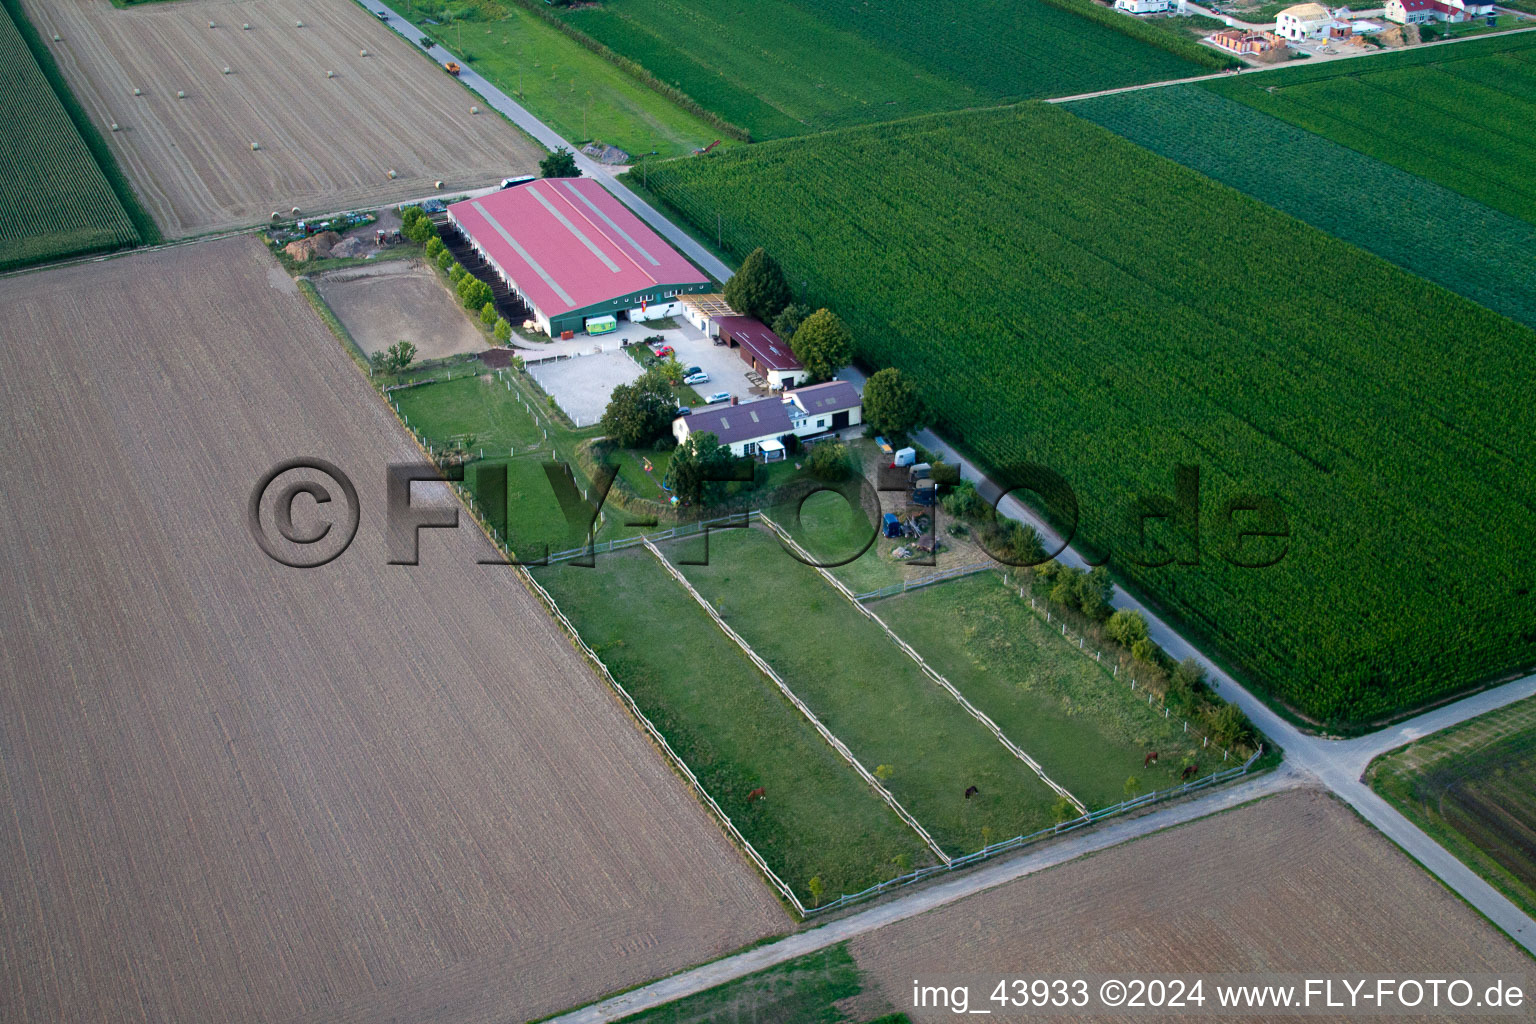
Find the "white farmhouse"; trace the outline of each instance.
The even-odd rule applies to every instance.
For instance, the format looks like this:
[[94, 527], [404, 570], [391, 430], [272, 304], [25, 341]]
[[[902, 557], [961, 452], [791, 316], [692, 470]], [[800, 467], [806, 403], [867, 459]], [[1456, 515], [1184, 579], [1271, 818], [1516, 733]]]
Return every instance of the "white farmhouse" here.
[[1140, 14], [1159, 13], [1175, 9], [1177, 5], [1175, 0], [1116, 0], [1114, 8], [1132, 14]]
[[1282, 10], [1277, 17], [1275, 33], [1288, 40], [1297, 41], [1324, 39], [1338, 23], [1327, 8], [1317, 3], [1303, 3]]

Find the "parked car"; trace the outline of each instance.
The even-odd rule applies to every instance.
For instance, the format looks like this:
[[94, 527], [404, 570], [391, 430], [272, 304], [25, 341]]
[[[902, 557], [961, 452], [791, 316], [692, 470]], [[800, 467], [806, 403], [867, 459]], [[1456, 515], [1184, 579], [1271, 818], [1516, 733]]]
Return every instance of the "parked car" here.
[[390, 21], [390, 15], [388, 11], [381, 10], [376, 13], [378, 18], [383, 21]]
[[522, 175], [524, 176], [508, 177], [501, 180], [500, 189], [504, 190], [510, 188], [537, 180], [535, 176], [529, 175]]
[[705, 397], [706, 404], [710, 405], [728, 402], [731, 396], [729, 392], [717, 392]]
[[674, 412], [674, 418], [685, 417], [691, 415], [692, 411], [691, 407], [683, 406], [679, 406]]
[[683, 383], [687, 385], [695, 385], [707, 383], [711, 380], [708, 374], [694, 367], [694, 370], [684, 377]]
[[670, 345], [664, 345], [653, 350], [655, 356], [660, 359], [664, 359], [674, 355], [674, 348]]

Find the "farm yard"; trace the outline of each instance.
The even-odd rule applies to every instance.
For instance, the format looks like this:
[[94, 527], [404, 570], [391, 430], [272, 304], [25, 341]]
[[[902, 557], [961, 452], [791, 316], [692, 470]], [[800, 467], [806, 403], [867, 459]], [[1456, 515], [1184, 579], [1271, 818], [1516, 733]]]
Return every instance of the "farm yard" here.
[[[913, 979], [1112, 976], [1135, 977], [1316, 972], [1318, 964], [1345, 964], [1362, 976], [1439, 977], [1497, 974], [1509, 978], [1529, 976], [1530, 959], [1346, 807], [1321, 793], [1303, 790], [1284, 793], [1073, 861], [855, 938], [847, 945], [871, 990], [910, 1014]], [[915, 1024], [955, 1019], [944, 1010], [912, 1015]], [[1084, 1020], [1032, 1010], [1028, 1021]], [[1210, 1020], [1207, 1015], [1165, 1015], [1160, 1021]], [[1293, 1018], [1243, 1014], [1242, 1020], [1255, 1022]]]
[[463, 353], [481, 351], [489, 347], [484, 335], [464, 314], [460, 305], [432, 269], [417, 260], [384, 262], [366, 268], [335, 271], [313, 278], [314, 286], [362, 350], [368, 354], [383, 351], [401, 339], [414, 344], [420, 359], [434, 359]]
[[[961, 18], [952, 7], [913, 0], [886, 0], [877, 16], [870, 9], [792, 0], [762, 0], [739, 10], [692, 0], [628, 0], [624, 3], [560, 8], [565, 22], [635, 62], [712, 111], [761, 140], [1012, 100], [1067, 95], [1161, 79], [1186, 77], [1225, 63], [1219, 55], [1160, 29], [1113, 13], [1107, 19], [1089, 3], [993, 0], [967, 5]], [[763, 24], [777, 26], [770, 43], [761, 38]]]
[[1287, 69], [1262, 76], [1204, 83], [1205, 87], [1533, 224], [1536, 219], [1536, 104], [1536, 33], [1521, 33], [1459, 43], [1455, 46], [1402, 51], [1361, 62], [1349, 61]]
[[1374, 789], [1448, 850], [1455, 854], [1528, 914], [1536, 914], [1536, 699], [1527, 699], [1416, 742], [1375, 761], [1365, 776]]
[[297, 0], [254, 0], [234, 6], [219, 0], [193, 0], [118, 11], [103, 0], [23, 1], [27, 14], [49, 43], [53, 55], [90, 118], [103, 132], [142, 202], [169, 238], [264, 222], [275, 212], [352, 209], [434, 193], [439, 179], [450, 189], [481, 185], [533, 170], [543, 151], [511, 125], [490, 111], [471, 116], [475, 99], [354, 2], [315, 4]]
[[[4, 764], [0, 771], [1, 956], [13, 977], [0, 993], [0, 1019], [63, 1022], [141, 1017], [162, 1022], [339, 1020], [464, 1021], [537, 1018], [740, 947], [788, 925], [784, 911], [511, 570], [474, 565], [489, 550], [474, 529], [423, 534], [419, 566], [388, 566], [382, 521], [386, 464], [421, 456], [257, 239], [211, 241], [0, 281], [1, 423], [18, 443], [2, 469], [0, 551], [13, 579], [0, 612]], [[287, 569], [263, 557], [242, 523], [253, 484], [280, 459], [320, 452], [357, 481], [363, 525], [352, 548], [320, 573]]]
[[1529, 223], [1322, 136], [1199, 86], [1173, 86], [1091, 99], [1067, 105], [1067, 109], [1165, 157], [1172, 159], [1506, 316], [1536, 328], [1536, 234]]
[[0, 147], [0, 174], [8, 216], [0, 224], [0, 271], [69, 255], [119, 248], [136, 244], [141, 237], [117, 193], [27, 44], [7, 5], [0, 13], [0, 93], [6, 97], [7, 125]]
[[[986, 466], [1041, 463], [1068, 480], [1081, 510], [1076, 542], [1176, 618], [1259, 690], [1310, 718], [1346, 726], [1378, 720], [1536, 661], [1535, 554], [1520, 533], [1536, 489], [1523, 413], [1536, 372], [1536, 333], [1052, 106], [1024, 105], [775, 142], [649, 169], [650, 190], [702, 231], [718, 229], [738, 259], [760, 244], [779, 258], [791, 280], [806, 280], [810, 303], [837, 308], [853, 330], [857, 355], [871, 366], [895, 365], [921, 382], [944, 435]], [[1203, 544], [1169, 530], [1145, 543], [1125, 514], [1139, 496], [1172, 495], [1177, 465], [1200, 467]], [[1290, 536], [1239, 541], [1224, 511], [1259, 495], [1276, 498]]]

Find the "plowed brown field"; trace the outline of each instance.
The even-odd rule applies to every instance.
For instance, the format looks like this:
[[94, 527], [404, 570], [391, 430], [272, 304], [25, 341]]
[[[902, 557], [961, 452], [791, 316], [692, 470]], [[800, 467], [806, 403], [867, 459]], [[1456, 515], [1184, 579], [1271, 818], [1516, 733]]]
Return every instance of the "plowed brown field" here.
[[[1529, 979], [1533, 966], [1523, 952], [1339, 802], [1316, 791], [1294, 791], [1161, 833], [1028, 877], [855, 939], [849, 946], [892, 1004], [910, 1013], [913, 980], [1066, 977], [1085, 975], [1133, 977], [1261, 973], [1442, 978], [1479, 974]], [[912, 1012], [919, 1023], [956, 1019], [949, 1010]], [[1005, 1020], [1085, 1020], [1010, 1011]], [[1268, 1021], [1270, 1015], [1228, 1013], [1227, 1020]], [[990, 991], [972, 995], [972, 1008], [996, 1008], [984, 1000]], [[1144, 1020], [1143, 1016], [1097, 1016], [1096, 1020]], [[1158, 1016], [1158, 1021], [1213, 1018]]]
[[[385, 463], [414, 456], [407, 438], [258, 241], [245, 236], [0, 280], [0, 567], [0, 1021], [503, 1022], [537, 1017], [722, 953], [789, 924], [781, 909], [532, 598], [504, 569], [472, 564], [484, 544], [469, 530], [424, 535], [419, 567], [387, 566], [382, 534]], [[244, 519], [254, 481], [278, 461], [301, 454], [331, 459], [357, 482], [363, 522], [351, 549], [319, 570], [285, 569], [260, 555]]]
[[200, 0], [119, 10], [104, 0], [24, 0], [24, 7], [149, 210], [168, 237], [258, 223], [295, 206], [314, 214], [431, 194], [438, 179], [449, 189], [488, 184], [505, 175], [532, 173], [544, 152], [351, 0]]

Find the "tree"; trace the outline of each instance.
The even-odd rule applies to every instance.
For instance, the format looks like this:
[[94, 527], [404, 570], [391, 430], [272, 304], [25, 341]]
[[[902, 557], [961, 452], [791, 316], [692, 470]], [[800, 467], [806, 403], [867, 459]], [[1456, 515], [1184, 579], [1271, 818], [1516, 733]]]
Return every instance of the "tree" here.
[[1234, 704], [1222, 703], [1207, 710], [1202, 716], [1212, 740], [1228, 748], [1253, 745], [1256, 736], [1252, 725], [1244, 712]]
[[1148, 632], [1146, 621], [1139, 612], [1128, 609], [1120, 609], [1110, 617], [1105, 627], [1105, 633], [1112, 639], [1127, 647], [1132, 647], [1139, 641], [1147, 638]]
[[813, 906], [818, 906], [825, 893], [825, 887], [822, 879], [818, 876], [812, 876], [807, 883], [807, 889], [813, 900]]
[[735, 275], [725, 284], [724, 297], [728, 305], [743, 315], [753, 317], [765, 323], [772, 322], [791, 300], [791, 292], [780, 265], [760, 247], [749, 254]]
[[1054, 823], [1059, 824], [1078, 818], [1081, 814], [1066, 796], [1059, 796], [1053, 805], [1052, 811]]
[[1155, 666], [1161, 661], [1162, 651], [1155, 642], [1148, 637], [1144, 637], [1134, 642], [1132, 646], [1132, 655], [1134, 659], [1145, 664]]
[[995, 515], [994, 507], [982, 497], [971, 481], [963, 481], [944, 497], [942, 504], [945, 511], [954, 518], [973, 522], [981, 522], [990, 521]]
[[776, 315], [770, 325], [775, 334], [786, 341], [792, 337], [802, 323], [813, 311], [806, 305], [792, 302]]
[[559, 147], [539, 162], [540, 175], [545, 178], [571, 178], [578, 177], [582, 174], [576, 165], [573, 153], [564, 147]]
[[1183, 660], [1172, 671], [1170, 683], [1178, 692], [1191, 695], [1203, 692], [1206, 688], [1206, 669], [1192, 657]]
[[853, 354], [853, 341], [851, 333], [841, 319], [829, 310], [823, 308], [814, 313], [804, 321], [790, 341], [791, 349], [795, 357], [806, 369], [809, 379], [813, 382], [830, 380], [837, 370], [849, 364]]
[[408, 341], [400, 340], [384, 350], [375, 353], [369, 358], [374, 373], [397, 375], [405, 371], [414, 360], [417, 353], [417, 347]]
[[810, 473], [818, 479], [826, 481], [837, 481], [849, 476], [853, 471], [847, 446], [841, 442], [828, 440], [818, 443], [810, 447], [810, 453], [807, 459], [807, 467]]
[[436, 263], [440, 270], [449, 273], [451, 277], [453, 267], [457, 265], [451, 252], [444, 248], [436, 258]]
[[1123, 788], [1123, 792], [1125, 799], [1130, 800], [1138, 796], [1141, 790], [1141, 784], [1139, 779], [1133, 775], [1127, 778]]
[[483, 324], [489, 327], [493, 327], [499, 318], [498, 314], [493, 303], [487, 302], [481, 308], [480, 318]]
[[411, 206], [402, 211], [402, 235], [407, 239], [418, 244], [427, 244], [438, 237], [435, 225], [420, 207]]
[[721, 478], [732, 457], [729, 449], [720, 445], [715, 434], [706, 431], [693, 433], [676, 449], [667, 473], [668, 482], [674, 494], [681, 502], [699, 504], [703, 502], [707, 483], [712, 478]]
[[666, 433], [675, 407], [669, 385], [663, 376], [651, 370], [633, 383], [617, 385], [613, 390], [601, 421], [601, 425], [606, 435], [624, 448], [635, 448], [647, 446]]
[[1097, 621], [1103, 621], [1109, 617], [1112, 610], [1109, 603], [1113, 595], [1114, 585], [1106, 567], [1101, 565], [1077, 577], [1075, 582], [1077, 605], [1088, 617]]
[[465, 308], [469, 310], [478, 310], [492, 303], [493, 295], [489, 286], [466, 271], [464, 275], [459, 281], [457, 287], [457, 292]]
[[503, 318], [498, 317], [494, 325], [493, 332], [494, 339], [499, 343], [505, 345], [509, 344], [511, 335], [511, 326], [509, 321]]
[[904, 440], [909, 433], [923, 425], [926, 415], [924, 404], [915, 387], [898, 369], [891, 367], [876, 372], [867, 379], [862, 395], [864, 420], [889, 439]]
[[446, 247], [440, 238], [435, 235], [427, 241], [425, 251], [427, 258], [436, 261], [442, 253], [446, 251]]

